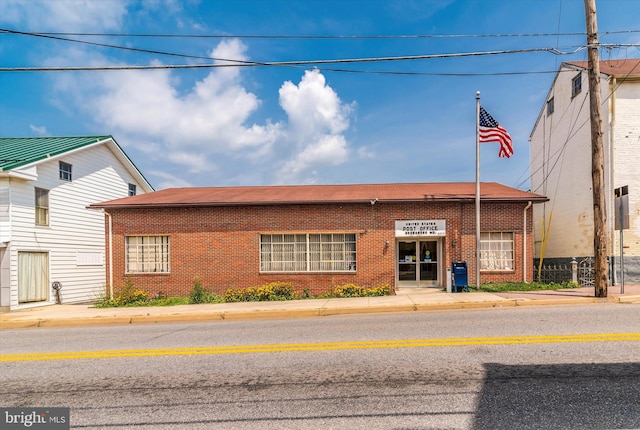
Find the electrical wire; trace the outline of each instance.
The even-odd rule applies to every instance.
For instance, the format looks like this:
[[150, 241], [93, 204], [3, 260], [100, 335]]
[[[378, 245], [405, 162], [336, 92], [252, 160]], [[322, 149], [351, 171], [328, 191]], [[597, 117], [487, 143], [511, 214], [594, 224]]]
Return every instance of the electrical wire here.
[[[0, 32], [55, 40], [123, 50], [192, 59], [202, 59], [220, 62], [215, 64], [160, 65], [124, 66], [109, 66], [49, 67], [18, 67], [0, 68], [0, 72], [59, 71], [130, 70], [177, 69], [252, 66], [267, 66], [290, 67], [330, 64], [358, 63], [420, 60], [446, 58], [454, 58], [539, 52], [548, 52], [557, 56], [574, 54], [588, 48], [588, 46], [580, 46], [571, 51], [562, 51], [554, 47], [468, 52], [403, 56], [313, 60], [277, 61], [257, 61], [239, 60], [200, 56], [153, 50], [79, 40], [50, 35], [41, 33], [25, 32], [0, 28]], [[640, 44], [613, 44], [607, 45], [599, 44], [600, 47], [612, 46], [616, 47], [631, 46], [640, 46]], [[411, 72], [393, 72], [393, 74], [408, 74]], [[336, 71], [347, 72], [346, 70], [332, 70]], [[390, 71], [383, 74], [392, 74]]]
[[[228, 34], [210, 35], [176, 34], [163, 33], [158, 34], [148, 33], [89, 33], [67, 32], [34, 32], [34, 34], [54, 36], [74, 36], [97, 37], [128, 37], [151, 38], [167, 38], [222, 39], [228, 38], [245, 39], [275, 39], [294, 40], [298, 39], [307, 40], [328, 40], [371, 39], [398, 39], [402, 40], [421, 39], [444, 39], [467, 38], [495, 38], [530, 37], [552, 37], [575, 36], [585, 36], [587, 32], [578, 32], [560, 33], [559, 31], [555, 33], [529, 33], [511, 34], [505, 33], [483, 34], [458, 34], [424, 35], [270, 35]], [[640, 33], [640, 30], [622, 30], [616, 31], [601, 32], [600, 36], [619, 34]], [[0, 32], [12, 32], [14, 31], [1, 29]]]

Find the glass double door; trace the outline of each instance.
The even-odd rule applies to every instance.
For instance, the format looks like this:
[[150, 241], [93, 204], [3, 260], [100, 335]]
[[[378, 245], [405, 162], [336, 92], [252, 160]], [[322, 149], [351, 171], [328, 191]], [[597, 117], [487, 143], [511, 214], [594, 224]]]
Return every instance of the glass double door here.
[[439, 271], [438, 256], [439, 240], [414, 240], [412, 241], [399, 241], [397, 248], [398, 252], [397, 259], [398, 286], [403, 287], [418, 287], [439, 286]]

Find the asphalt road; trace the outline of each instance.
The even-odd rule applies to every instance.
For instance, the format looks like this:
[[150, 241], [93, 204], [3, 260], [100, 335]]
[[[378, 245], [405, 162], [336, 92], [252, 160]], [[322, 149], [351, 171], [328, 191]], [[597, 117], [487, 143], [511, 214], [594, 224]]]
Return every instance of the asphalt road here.
[[583, 306], [514, 308], [324, 317], [299, 319], [77, 328], [39, 328], [1, 331], [0, 343], [0, 406], [70, 406], [72, 428], [157, 429], [510, 429], [617, 429], [640, 428], [640, 305], [595, 304]]

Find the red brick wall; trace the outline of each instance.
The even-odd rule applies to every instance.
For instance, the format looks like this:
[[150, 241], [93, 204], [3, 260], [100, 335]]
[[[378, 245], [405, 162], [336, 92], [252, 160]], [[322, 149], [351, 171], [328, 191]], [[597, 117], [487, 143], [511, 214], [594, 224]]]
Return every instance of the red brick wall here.
[[[240, 288], [259, 285], [273, 281], [289, 281], [299, 291], [306, 289], [315, 295], [329, 291], [333, 285], [352, 283], [369, 288], [386, 284], [395, 287], [395, 220], [445, 219], [447, 236], [443, 240], [442, 272], [440, 276], [444, 284], [446, 267], [453, 261], [468, 261], [469, 283], [475, 283], [475, 209], [473, 203], [380, 203], [374, 204], [310, 205], [295, 205], [240, 207], [132, 209], [110, 210], [113, 222], [113, 283], [116, 291], [128, 282], [125, 272], [125, 235], [168, 235], [170, 239], [170, 258], [171, 272], [167, 274], [138, 274], [128, 276], [134, 285], [154, 294], [160, 291], [169, 296], [186, 296], [192, 290], [195, 278], [200, 278], [205, 289], [222, 294], [229, 288]], [[261, 233], [314, 233], [356, 233], [357, 269], [354, 273], [259, 273], [259, 239]], [[482, 272], [481, 282], [522, 281], [522, 237], [524, 203], [507, 203], [501, 204], [483, 203], [481, 207], [481, 231], [509, 231], [514, 232], [515, 272]], [[533, 257], [532, 216], [529, 208], [527, 231], [528, 237], [527, 272], [531, 272]]]

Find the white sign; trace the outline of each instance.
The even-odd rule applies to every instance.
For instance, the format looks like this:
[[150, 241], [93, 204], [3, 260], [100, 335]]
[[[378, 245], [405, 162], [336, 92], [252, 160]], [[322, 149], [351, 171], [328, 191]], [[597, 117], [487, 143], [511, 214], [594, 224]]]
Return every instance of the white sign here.
[[614, 200], [614, 208], [615, 230], [629, 229], [629, 207], [628, 190], [628, 186], [623, 186], [614, 190], [615, 199]]
[[446, 236], [446, 220], [407, 220], [405, 221], [395, 221], [395, 237], [420, 236]]

